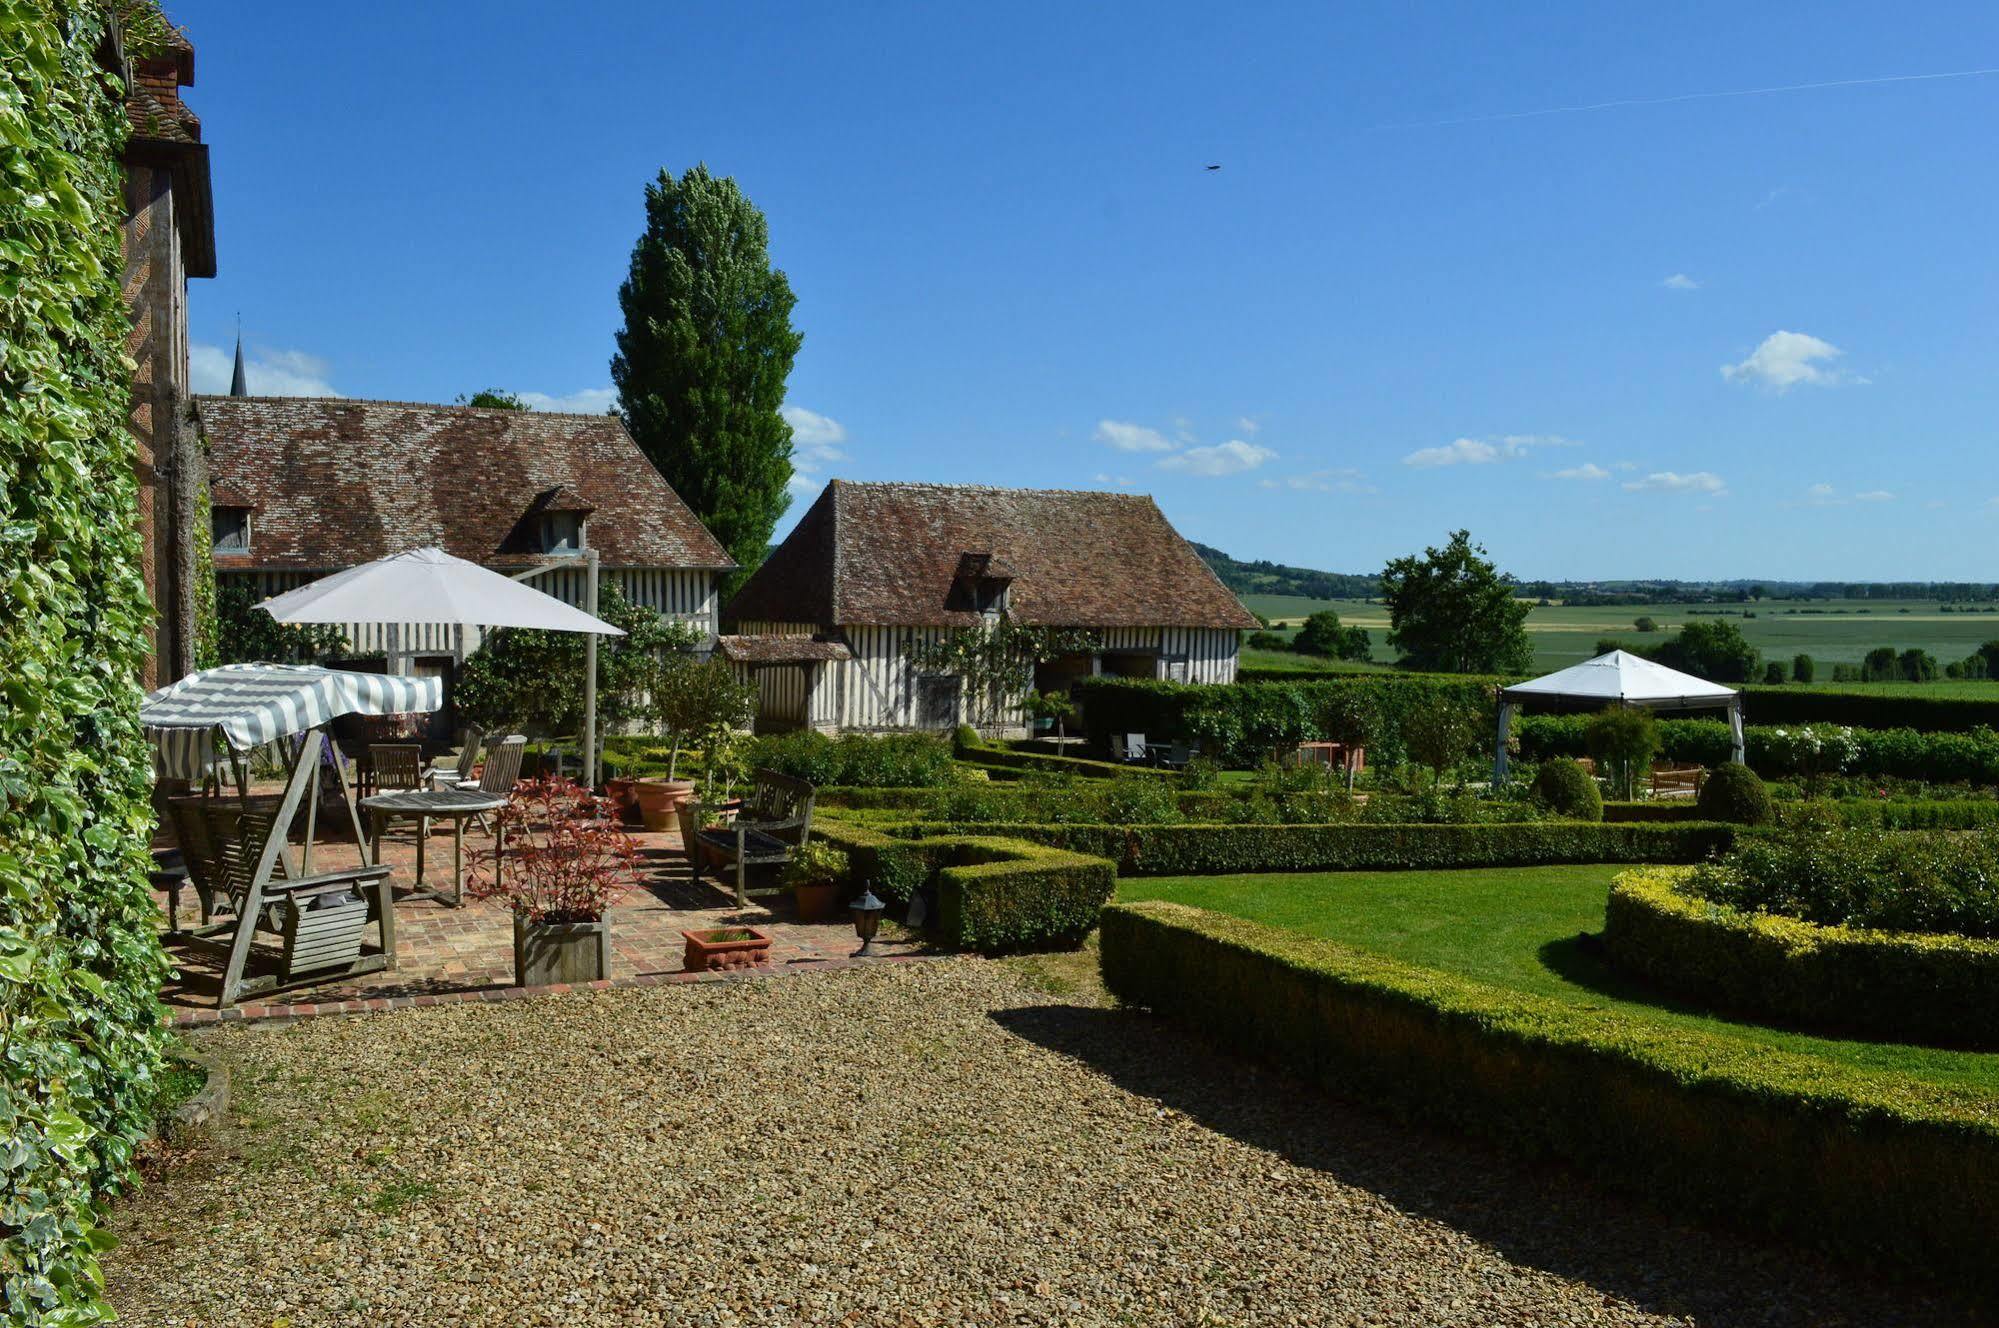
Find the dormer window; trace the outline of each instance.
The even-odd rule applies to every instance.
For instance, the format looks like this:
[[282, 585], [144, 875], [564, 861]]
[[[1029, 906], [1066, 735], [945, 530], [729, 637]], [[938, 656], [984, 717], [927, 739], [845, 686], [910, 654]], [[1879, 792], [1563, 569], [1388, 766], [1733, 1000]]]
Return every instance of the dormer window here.
[[547, 512], [542, 519], [542, 551], [547, 554], [560, 556], [580, 554], [583, 550], [583, 514], [575, 511]]
[[212, 550], [219, 554], [248, 554], [250, 547], [251, 510], [247, 507], [217, 506], [211, 509]]
[[961, 555], [954, 579], [950, 607], [971, 611], [990, 617], [1002, 616], [1008, 609], [1009, 591], [1013, 576], [1012, 568], [989, 552], [967, 552]]

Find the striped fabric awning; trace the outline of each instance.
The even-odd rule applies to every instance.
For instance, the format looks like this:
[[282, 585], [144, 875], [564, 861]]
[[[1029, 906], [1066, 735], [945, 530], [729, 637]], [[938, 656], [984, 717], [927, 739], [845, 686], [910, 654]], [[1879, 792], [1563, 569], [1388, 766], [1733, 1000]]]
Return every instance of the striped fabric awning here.
[[373, 715], [436, 711], [443, 705], [443, 679], [342, 671], [304, 665], [236, 664], [198, 672], [146, 696], [141, 712], [141, 720], [156, 749], [156, 770], [162, 777], [200, 779], [214, 764], [213, 734], [217, 732], [237, 751], [247, 751], [281, 737], [310, 730], [348, 712]]

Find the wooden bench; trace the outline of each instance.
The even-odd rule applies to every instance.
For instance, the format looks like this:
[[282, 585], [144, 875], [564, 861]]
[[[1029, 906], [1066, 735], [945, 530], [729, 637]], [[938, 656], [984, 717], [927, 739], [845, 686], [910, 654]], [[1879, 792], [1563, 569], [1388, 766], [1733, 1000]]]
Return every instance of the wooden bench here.
[[1704, 783], [1705, 769], [1697, 765], [1654, 764], [1651, 773], [1652, 796], [1656, 799], [1697, 797]]
[[699, 830], [699, 848], [688, 854], [697, 881], [710, 861], [734, 868], [737, 906], [747, 905], [747, 875], [749, 867], [783, 865], [809, 840], [816, 788], [806, 781], [765, 770], [756, 771], [743, 806], [732, 824]]

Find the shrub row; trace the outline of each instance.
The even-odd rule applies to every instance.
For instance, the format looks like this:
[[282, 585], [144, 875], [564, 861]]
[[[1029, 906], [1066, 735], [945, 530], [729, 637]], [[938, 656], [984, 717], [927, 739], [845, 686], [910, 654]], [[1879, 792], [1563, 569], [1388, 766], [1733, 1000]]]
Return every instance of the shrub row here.
[[[108, 4], [28, 0], [0, 5], [0, 351], [0, 736], [0, 1321], [12, 1325], [80, 1325], [108, 1320], [97, 1253], [111, 1242], [98, 1226], [104, 1201], [130, 1177], [136, 1143], [149, 1130], [165, 1038], [157, 992], [168, 972], [147, 881], [151, 769], [137, 713], [153, 615], [142, 580], [126, 345], [132, 328], [123, 293], [119, 221], [125, 214], [119, 157], [128, 127], [121, 91], [94, 58], [105, 41]], [[167, 26], [154, 9], [125, 4], [127, 53], [151, 54]]]
[[1999, 727], [1999, 702], [1950, 697], [1873, 694], [1865, 691], [1837, 692], [1802, 688], [1749, 686], [1742, 688], [1746, 713], [1765, 724], [1831, 723], [1860, 728], [1905, 728], [1928, 732], [1967, 731], [1981, 727]]
[[1008, 771], [1030, 771], [1096, 779], [1112, 779], [1126, 774], [1172, 781], [1177, 778], [1173, 772], [1146, 766], [1022, 751], [996, 746], [962, 749], [959, 760], [967, 764]]
[[1999, 1124], [1992, 1101], [1971, 1092], [1942, 1088], [1474, 982], [1271, 927], [1166, 903], [1113, 905], [1103, 913], [1101, 961], [1106, 984], [1116, 995], [1347, 1095], [1369, 1099], [1537, 1156], [1561, 1157], [1600, 1181], [1660, 1204], [1777, 1231], [1841, 1255], [1953, 1279], [1987, 1294], [1999, 1284], [1990, 1231], [1999, 1220]]
[[1110, 861], [1031, 842], [976, 834], [899, 837], [869, 826], [829, 818], [815, 826], [815, 838], [847, 853], [850, 885], [866, 885], [890, 903], [907, 903], [918, 891], [934, 884], [937, 890], [939, 939], [953, 947], [989, 953], [1075, 947], [1096, 924], [1099, 912], [1114, 894], [1116, 874]]
[[[1923, 781], [1999, 784], [1999, 731], [1981, 728], [1966, 732], [1925, 732], [1900, 727], [1896, 729], [1856, 729], [1853, 734], [1857, 752], [1850, 769], [1853, 773]], [[1661, 720], [1658, 725], [1665, 759], [1714, 767], [1730, 760], [1732, 741], [1727, 723], [1713, 720]], [[1527, 715], [1514, 721], [1523, 756], [1535, 760], [1587, 754], [1584, 733], [1588, 715]], [[1800, 774], [1787, 755], [1789, 748], [1773, 738], [1773, 726], [1752, 725], [1745, 730], [1746, 759], [1751, 768], [1770, 779]]]
[[1318, 718], [1345, 693], [1363, 695], [1377, 721], [1368, 749], [1370, 765], [1393, 767], [1404, 760], [1403, 721], [1408, 714], [1427, 706], [1448, 702], [1490, 710], [1500, 679], [1471, 675], [1315, 675], [1305, 679], [1218, 685], [1101, 677], [1080, 680], [1074, 690], [1089, 738], [1102, 747], [1113, 733], [1141, 732], [1151, 739], [1199, 739], [1207, 754], [1233, 765], [1254, 764], [1276, 750], [1325, 737]]
[[1291, 871], [1437, 869], [1589, 863], [1694, 863], [1726, 850], [1734, 843], [1734, 827], [1705, 823], [1663, 825], [1543, 822], [1510, 824], [1156, 825], [1015, 824], [969, 825], [920, 822], [886, 828], [890, 834], [912, 838], [973, 834], [1019, 839], [1113, 860], [1121, 875], [1197, 875]]
[[821, 785], [876, 787], [932, 786], [946, 784], [955, 776], [950, 740], [927, 733], [843, 734], [835, 738], [810, 729], [756, 738], [749, 756], [749, 764]]
[[1750, 911], [1782, 914], [1821, 925], [1838, 925], [1999, 938], [1999, 836], [1923, 831], [1893, 833], [1815, 828], [1771, 836], [1746, 836], [1725, 860], [1705, 865], [1687, 882], [1687, 889], [1711, 901]]
[[1828, 819], [1848, 828], [1882, 830], [1968, 830], [1999, 826], [1999, 799], [1882, 800], [1874, 799], [1845, 799], [1836, 801], [1774, 802], [1779, 826], [1813, 826], [1822, 824]]
[[1788, 917], [1742, 912], [1684, 892], [1684, 870], [1649, 868], [1620, 875], [1609, 896], [1603, 938], [1607, 956], [1618, 968], [1673, 994], [1757, 1019], [1881, 1039], [1989, 1049], [1999, 1047], [1999, 941], [1816, 925]]

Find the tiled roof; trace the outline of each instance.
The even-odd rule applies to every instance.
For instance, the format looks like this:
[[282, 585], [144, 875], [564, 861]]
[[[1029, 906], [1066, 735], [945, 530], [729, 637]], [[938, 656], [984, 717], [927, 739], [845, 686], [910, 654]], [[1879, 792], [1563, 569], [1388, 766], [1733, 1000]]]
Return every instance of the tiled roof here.
[[736, 663], [786, 664], [825, 661], [844, 661], [852, 658], [851, 651], [844, 644], [807, 637], [769, 635], [724, 635], [717, 638], [717, 647], [725, 658]]
[[1254, 629], [1259, 623], [1214, 576], [1146, 495], [923, 484], [855, 483], [835, 480], [733, 599], [724, 614], [727, 622], [783, 621], [832, 625], [934, 626], [973, 625], [980, 619], [953, 594], [963, 567], [984, 565], [987, 576], [1011, 576], [1008, 609], [1013, 621], [1033, 625], [1088, 627], [1167, 626]]
[[178, 53], [134, 62], [134, 75], [126, 97], [126, 110], [133, 137], [140, 140], [187, 144], [201, 142], [201, 124], [199, 118], [180, 100], [179, 87], [192, 81], [192, 54], [190, 46], [186, 51], [187, 65], [184, 78], [178, 64]]
[[218, 570], [331, 570], [429, 544], [485, 565], [526, 567], [542, 563], [537, 520], [544, 498], [559, 489], [567, 510], [591, 510], [586, 536], [607, 567], [724, 568], [734, 566], [725, 551], [648, 461], [614, 415], [576, 415], [343, 399], [201, 396], [195, 402], [210, 447], [213, 488], [256, 505], [249, 554], [216, 556]]

